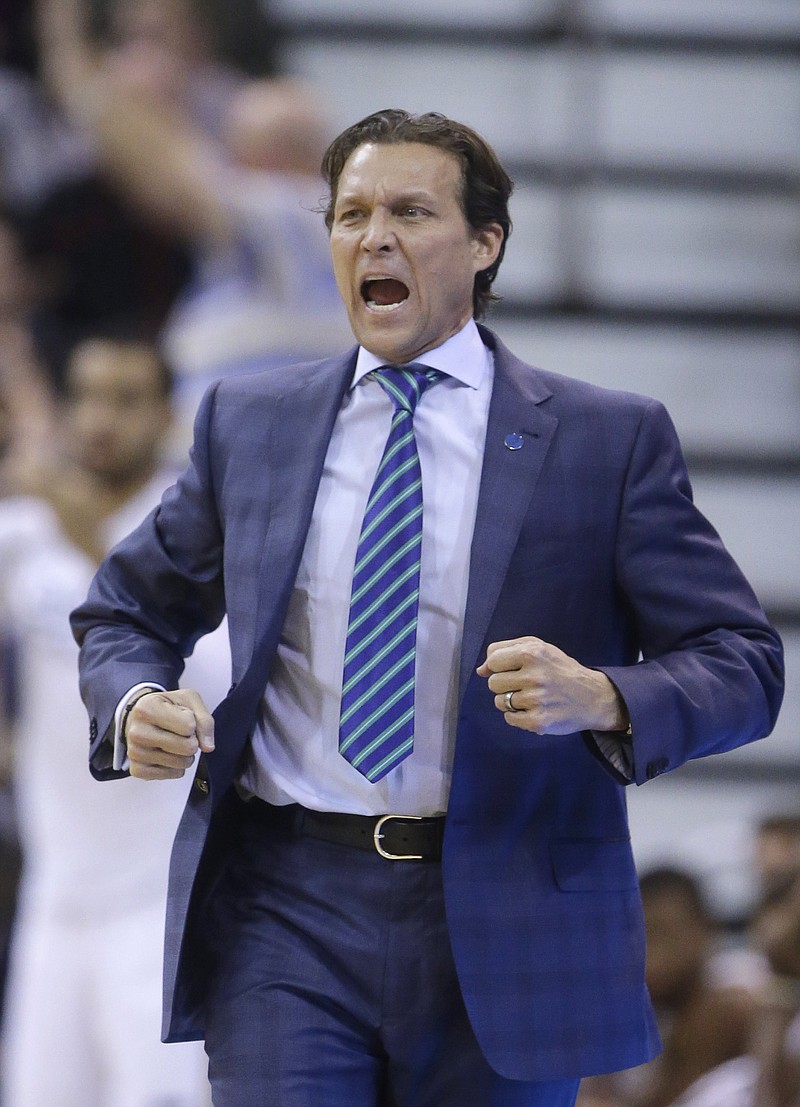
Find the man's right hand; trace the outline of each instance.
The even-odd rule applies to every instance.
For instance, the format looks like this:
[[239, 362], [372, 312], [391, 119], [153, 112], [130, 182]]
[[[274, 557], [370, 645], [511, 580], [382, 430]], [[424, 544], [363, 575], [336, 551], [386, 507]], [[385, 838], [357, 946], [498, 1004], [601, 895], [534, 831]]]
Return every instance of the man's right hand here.
[[137, 699], [128, 714], [124, 734], [131, 776], [148, 780], [180, 778], [191, 767], [198, 751], [206, 753], [214, 750], [214, 721], [198, 692], [187, 689], [166, 692], [156, 691], [146, 692]]

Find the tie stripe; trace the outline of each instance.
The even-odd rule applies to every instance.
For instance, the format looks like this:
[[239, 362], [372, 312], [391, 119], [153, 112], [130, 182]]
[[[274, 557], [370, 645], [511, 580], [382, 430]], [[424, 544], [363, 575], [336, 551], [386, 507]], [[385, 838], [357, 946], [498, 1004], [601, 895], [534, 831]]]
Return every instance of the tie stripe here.
[[[354, 702], [346, 713], [342, 717], [343, 721], [363, 706], [369, 702], [370, 698], [404, 668], [413, 657], [413, 648], [404, 655], [400, 657], [392, 667], [382, 672], [379, 678], [364, 691], [359, 699]], [[360, 669], [358, 676], [359, 680], [369, 673], [374, 666], [382, 661], [389, 651], [381, 651], [381, 656]], [[396, 644], [398, 638], [406, 636], [403, 630], [395, 639], [392, 645]]]
[[378, 781], [413, 750], [414, 729], [414, 681], [422, 526], [422, 481], [413, 423], [415, 407], [425, 389], [442, 377], [438, 372], [420, 367], [404, 369], [385, 367], [369, 375], [379, 381], [395, 405], [390, 431], [367, 503], [355, 561], [343, 674], [339, 748], [348, 761], [370, 781]]
[[[386, 619], [369, 633], [358, 640], [354, 641], [352, 646], [347, 650], [345, 657], [346, 662], [351, 661], [371, 643], [396, 616], [400, 614], [413, 603], [418, 602], [418, 592], [414, 591], [403, 596], [401, 602], [394, 610], [389, 612]], [[352, 620], [349, 628], [354, 631], [360, 627], [366, 619], [378, 609], [412, 574], [413, 570], [409, 569], [391, 585], [360, 615]]]
[[[394, 552], [381, 564], [375, 569], [373, 576], [369, 578], [358, 588], [354, 588], [351, 604], [357, 603], [366, 592], [386, 575], [386, 571], [392, 567], [396, 562], [401, 560], [416, 546], [420, 546], [421, 536], [414, 536], [398, 550]], [[415, 571], [415, 565], [409, 565], [404, 573], [390, 581], [384, 595], [388, 596], [402, 583], [406, 580], [408, 575]], [[371, 555], [363, 559], [359, 566], [363, 569], [374, 559]], [[381, 549], [385, 548], [386, 543], [381, 543]]]
[[[360, 566], [365, 563], [365, 559], [369, 559], [401, 530], [413, 521], [415, 517], [421, 514], [421, 504], [415, 502], [407, 513], [399, 518], [391, 530], [386, 530], [372, 548], [367, 548], [363, 559], [357, 563], [355, 570], [356, 573]], [[421, 482], [417, 481], [405, 493], [398, 496], [390, 503], [385, 506], [362, 530], [362, 540], [369, 537], [391, 512], [398, 514], [404, 499], [421, 491]]]

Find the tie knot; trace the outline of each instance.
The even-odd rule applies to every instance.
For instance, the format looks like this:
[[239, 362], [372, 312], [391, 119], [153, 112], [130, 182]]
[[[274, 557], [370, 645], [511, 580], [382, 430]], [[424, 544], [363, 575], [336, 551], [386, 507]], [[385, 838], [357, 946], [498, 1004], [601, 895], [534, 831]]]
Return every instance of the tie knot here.
[[378, 380], [393, 402], [396, 409], [408, 411], [413, 415], [420, 397], [427, 388], [441, 380], [444, 374], [437, 370], [423, 365], [412, 364], [406, 367], [384, 366], [368, 374]]

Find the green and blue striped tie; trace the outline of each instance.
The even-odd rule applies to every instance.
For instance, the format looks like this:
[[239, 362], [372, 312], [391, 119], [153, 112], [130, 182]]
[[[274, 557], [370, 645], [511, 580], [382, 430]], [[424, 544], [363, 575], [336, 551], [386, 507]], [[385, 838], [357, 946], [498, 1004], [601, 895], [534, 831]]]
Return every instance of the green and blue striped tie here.
[[415, 406], [425, 389], [442, 378], [441, 372], [420, 365], [406, 368], [383, 367], [368, 375], [379, 382], [396, 405], [390, 431], [367, 504], [356, 554], [344, 664], [339, 743], [340, 753], [371, 782], [378, 781], [412, 752], [414, 735], [414, 688], [422, 529], [422, 491], [421, 470], [413, 426]]

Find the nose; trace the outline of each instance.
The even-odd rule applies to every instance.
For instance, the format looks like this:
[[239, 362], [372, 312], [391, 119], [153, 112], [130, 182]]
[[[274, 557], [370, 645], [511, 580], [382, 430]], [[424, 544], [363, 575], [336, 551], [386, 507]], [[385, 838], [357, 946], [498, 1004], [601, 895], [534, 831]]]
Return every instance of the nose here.
[[394, 243], [394, 237], [390, 222], [385, 212], [375, 211], [370, 216], [369, 220], [364, 229], [361, 242], [362, 248], [368, 252], [385, 252], [391, 249]]

